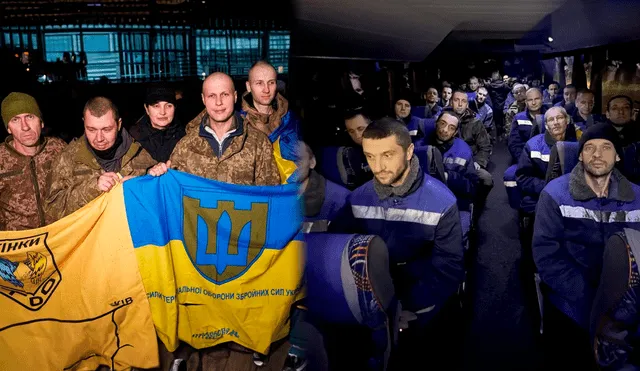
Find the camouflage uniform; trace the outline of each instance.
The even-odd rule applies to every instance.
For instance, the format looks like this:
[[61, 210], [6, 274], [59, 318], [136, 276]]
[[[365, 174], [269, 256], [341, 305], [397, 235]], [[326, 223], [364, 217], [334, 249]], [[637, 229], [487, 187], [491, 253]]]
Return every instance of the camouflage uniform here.
[[65, 147], [66, 143], [59, 138], [44, 137], [43, 142], [34, 157], [22, 155], [13, 148], [13, 137], [9, 136], [0, 147], [0, 230], [21, 230], [38, 228], [45, 225], [44, 202], [50, 179], [50, 171], [53, 160]]
[[288, 101], [283, 96], [278, 93], [274, 99], [275, 103], [274, 108], [276, 109], [269, 115], [260, 113], [250, 102], [253, 98], [249, 92], [245, 92], [242, 97], [242, 111], [246, 113], [246, 120], [255, 128], [261, 131], [267, 135], [269, 135], [280, 126], [282, 119], [288, 112]]
[[504, 135], [506, 139], [508, 139], [511, 131], [511, 126], [514, 118], [518, 113], [522, 112], [526, 109], [526, 105], [525, 101], [521, 102], [515, 101], [509, 106], [505, 114], [504, 123]]
[[[52, 179], [50, 189], [46, 200], [45, 211], [48, 224], [56, 221], [72, 213], [99, 196], [102, 192], [98, 188], [97, 183], [98, 179], [104, 172], [90, 149], [84, 135], [82, 137], [71, 142], [52, 165]], [[133, 142], [121, 161], [121, 169], [119, 173], [124, 177], [145, 175], [148, 169], [158, 163], [137, 142]]]
[[171, 156], [171, 168], [183, 171], [199, 176], [228, 183], [244, 185], [280, 185], [280, 176], [272, 152], [272, 146], [267, 136], [250, 126], [243, 125], [242, 134], [232, 138], [230, 144], [219, 159], [216, 155], [206, 139], [200, 136], [199, 129], [206, 115], [206, 109], [190, 122], [187, 127], [187, 133], [176, 146]]

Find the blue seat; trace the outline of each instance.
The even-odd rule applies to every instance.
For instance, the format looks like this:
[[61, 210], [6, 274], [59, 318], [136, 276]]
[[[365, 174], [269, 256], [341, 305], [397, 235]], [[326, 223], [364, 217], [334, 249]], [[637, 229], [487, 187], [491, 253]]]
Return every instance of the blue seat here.
[[441, 153], [434, 147], [429, 145], [424, 145], [420, 146], [416, 146], [414, 149], [414, 153], [418, 159], [421, 167], [423, 171], [438, 180], [446, 184], [445, 177], [445, 172]]
[[347, 188], [352, 189], [360, 185], [359, 181], [365, 172], [364, 167], [368, 166], [361, 147], [340, 146], [342, 147], [326, 147], [321, 149], [316, 155], [317, 164], [316, 169], [328, 179]]
[[410, 114], [419, 118], [424, 119], [425, 117], [425, 112], [426, 106], [412, 106]]
[[517, 165], [512, 165], [506, 169], [503, 176], [503, 179], [507, 194], [510, 207], [517, 210], [519, 209], [521, 200], [521, 193], [517, 185], [516, 178], [516, 173]]
[[547, 169], [546, 180], [547, 183], [554, 179], [566, 174], [570, 173], [579, 161], [579, 143], [573, 142], [558, 141], [551, 149], [549, 160], [549, 164]]
[[381, 238], [371, 235], [310, 233], [305, 235], [307, 246], [307, 257], [306, 272], [307, 294], [306, 301], [309, 317], [321, 324], [338, 325], [358, 325], [370, 329], [375, 347], [369, 363], [369, 370], [383, 371], [386, 367], [390, 353], [397, 337], [399, 312], [393, 284], [389, 270], [389, 260], [387, 246]]

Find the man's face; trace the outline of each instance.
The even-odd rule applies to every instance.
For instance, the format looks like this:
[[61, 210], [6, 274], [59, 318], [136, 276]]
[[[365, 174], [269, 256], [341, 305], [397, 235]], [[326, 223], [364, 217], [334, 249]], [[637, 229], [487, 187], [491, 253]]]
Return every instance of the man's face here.
[[478, 103], [483, 103], [486, 101], [487, 95], [487, 90], [484, 88], [479, 88], [476, 93], [476, 99]]
[[473, 78], [469, 80], [469, 87], [471, 91], [477, 91], [477, 90], [479, 87], [479, 82], [477, 78]]
[[574, 88], [565, 88], [563, 94], [565, 103], [574, 103], [576, 98], [576, 89]]
[[551, 97], [555, 97], [558, 93], [559, 87], [557, 84], [550, 84], [548, 88], [548, 92]]
[[117, 123], [114, 117], [113, 111], [109, 111], [101, 117], [95, 117], [87, 110], [84, 115], [84, 119], [85, 135], [91, 147], [97, 150], [102, 151], [108, 150], [115, 144], [118, 132], [121, 126], [121, 119]]
[[438, 100], [438, 93], [436, 89], [434, 88], [429, 88], [426, 94], [426, 101], [430, 104], [435, 104]]
[[43, 125], [42, 121], [35, 115], [29, 113], [25, 113], [14, 116], [9, 122], [7, 127], [8, 133], [12, 135], [16, 144], [25, 147], [34, 147], [38, 145]]
[[237, 99], [237, 94], [231, 80], [224, 78], [216, 78], [205, 82], [203, 89], [202, 98], [206, 108], [209, 118], [215, 122], [224, 123], [230, 119], [234, 113], [234, 105]]
[[541, 109], [542, 105], [542, 97], [541, 93], [537, 90], [533, 90], [527, 93], [526, 94], [526, 104], [529, 111], [537, 112]]
[[594, 95], [589, 93], [582, 93], [577, 96], [576, 101], [576, 106], [579, 112], [583, 116], [587, 116], [591, 114], [594, 107]]
[[165, 128], [167, 126], [173, 121], [175, 113], [175, 108], [174, 104], [165, 101], [161, 101], [147, 106], [145, 106], [145, 110], [150, 119], [152, 127], [159, 129]]
[[398, 118], [403, 119], [404, 119], [409, 116], [411, 110], [411, 106], [409, 102], [403, 99], [401, 99], [396, 102], [395, 107], [395, 113]]
[[566, 116], [557, 107], [553, 107], [545, 113], [545, 124], [546, 128], [554, 138], [558, 138], [563, 137], [566, 132], [567, 127], [568, 123]]
[[249, 79], [246, 84], [247, 91], [250, 92], [255, 103], [266, 106], [271, 104], [277, 93], [277, 74], [275, 70], [269, 66], [263, 65], [258, 65], [250, 72]]
[[444, 101], [448, 101], [451, 99], [452, 95], [452, 88], [448, 87], [444, 87], [442, 93], [442, 98]]
[[447, 114], [441, 115], [436, 124], [436, 133], [439, 140], [446, 142], [452, 139], [455, 135], [457, 133], [459, 120], [455, 116]]
[[452, 105], [453, 109], [456, 113], [460, 115], [464, 113], [468, 107], [468, 99], [466, 94], [459, 92], [457, 92], [453, 94], [452, 101]]
[[526, 89], [523, 87], [514, 90], [514, 97], [516, 100], [517, 101], [521, 103], [525, 101], [526, 99]]
[[623, 125], [629, 123], [631, 119], [631, 110], [632, 108], [628, 100], [623, 98], [617, 98], [610, 102], [608, 110], [606, 113], [607, 118], [613, 123], [619, 125]]
[[362, 115], [358, 115], [354, 117], [346, 120], [345, 119], [345, 124], [347, 132], [353, 141], [358, 145], [362, 146], [362, 136], [364, 131], [369, 124], [368, 120]]
[[615, 162], [620, 160], [617, 154], [614, 146], [609, 140], [603, 139], [593, 139], [586, 142], [579, 156], [579, 160], [583, 162], [583, 165], [586, 171], [593, 176], [598, 177], [606, 176], [608, 174], [614, 169]]
[[368, 163], [376, 179], [382, 184], [396, 186], [409, 166], [409, 161], [413, 154], [413, 145], [412, 143], [406, 151], [397, 143], [397, 137], [394, 135], [383, 139], [362, 139], [363, 151], [366, 157]]

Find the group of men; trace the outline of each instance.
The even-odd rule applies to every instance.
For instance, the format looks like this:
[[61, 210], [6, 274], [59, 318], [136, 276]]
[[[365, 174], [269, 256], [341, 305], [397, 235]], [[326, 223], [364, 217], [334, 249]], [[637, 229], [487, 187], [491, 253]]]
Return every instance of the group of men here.
[[[175, 121], [175, 93], [164, 87], [149, 90], [144, 106], [146, 115], [128, 131], [124, 129], [117, 108], [107, 97], [90, 98], [82, 111], [85, 134], [68, 145], [59, 139], [40, 136], [44, 123], [36, 100], [24, 93], [12, 93], [2, 101], [1, 116], [10, 135], [0, 149], [0, 230], [17, 230], [41, 227], [68, 215], [118, 184], [140, 175], [162, 176], [171, 168], [223, 182], [247, 185], [275, 185], [298, 182], [305, 202], [305, 231], [379, 235], [389, 249], [389, 268], [401, 307], [399, 345], [391, 357], [391, 368], [404, 370], [420, 363], [427, 353], [440, 360], [446, 350], [440, 336], [449, 330], [441, 325], [466, 275], [461, 211], [471, 211], [472, 204], [481, 211], [494, 182], [487, 168], [492, 154], [489, 90], [470, 80], [471, 93], [449, 89], [439, 106], [438, 90], [428, 91], [424, 115], [432, 115], [432, 124], [412, 115], [411, 102], [402, 96], [396, 99], [391, 116], [371, 121], [363, 111], [352, 111], [345, 120], [346, 130], [363, 159], [358, 168], [361, 174], [351, 191], [318, 173], [313, 149], [285, 131], [296, 132], [297, 121], [289, 111], [287, 100], [276, 92], [276, 70], [266, 62], [257, 62], [250, 70], [241, 112], [236, 112], [237, 93], [232, 78], [219, 72], [206, 78], [201, 89], [205, 109], [183, 128]], [[566, 87], [563, 101], [547, 109], [543, 92], [517, 84], [512, 88], [513, 100], [503, 113], [510, 122], [509, 150], [517, 165], [517, 182], [522, 191], [520, 217], [526, 275], [533, 281], [533, 272], [540, 274], [544, 299], [545, 344], [561, 368], [591, 369], [594, 365], [594, 346], [590, 342], [590, 312], [599, 285], [603, 251], [608, 238], [626, 228], [640, 229], [640, 188], [629, 180], [637, 179], [635, 152], [628, 150], [640, 141], [631, 119], [632, 100], [622, 95], [608, 101], [605, 123], [592, 114], [594, 92]], [[303, 344], [294, 343], [291, 350], [283, 345], [274, 350], [270, 358], [234, 346], [196, 351], [183, 347], [163, 357], [163, 368], [176, 358], [186, 359], [189, 369], [215, 369], [220, 358], [243, 357], [254, 367], [265, 366], [269, 369], [303, 370], [305, 352], [295, 353]], [[547, 183], [548, 156], [558, 141], [579, 141], [579, 163], [571, 172]], [[445, 172], [442, 179], [433, 178], [420, 164], [418, 153], [426, 145], [439, 152]], [[286, 359], [285, 364], [270, 365], [270, 359]], [[285, 147], [294, 142], [296, 150]]]
[[[146, 114], [128, 130], [124, 128], [117, 108], [110, 99], [103, 97], [91, 98], [83, 108], [84, 135], [68, 144], [59, 139], [42, 136], [43, 116], [35, 99], [24, 93], [12, 92], [1, 103], [1, 115], [9, 135], [0, 150], [0, 230], [21, 230], [37, 228], [53, 223], [79, 209], [118, 184], [142, 175], [162, 176], [169, 168], [224, 182], [247, 185], [278, 185], [295, 180], [295, 170], [290, 166], [296, 159], [281, 141], [295, 139], [296, 120], [289, 111], [286, 99], [276, 92], [277, 72], [269, 63], [260, 60], [250, 69], [246, 93], [242, 98], [242, 112], [236, 112], [235, 107], [238, 98], [233, 79], [224, 73], [212, 73], [202, 84], [203, 111], [184, 127], [177, 121], [175, 109], [176, 93], [166, 86], [155, 86], [149, 89], [144, 104]], [[188, 370], [205, 369], [234, 369], [250, 364], [254, 367], [268, 364], [266, 355], [255, 354], [240, 346], [218, 347], [197, 352], [183, 344], [172, 354], [161, 350], [161, 370], [167, 370], [175, 359], [184, 359]], [[266, 369], [278, 370], [299, 368], [300, 361], [284, 344], [272, 350], [272, 362]]]

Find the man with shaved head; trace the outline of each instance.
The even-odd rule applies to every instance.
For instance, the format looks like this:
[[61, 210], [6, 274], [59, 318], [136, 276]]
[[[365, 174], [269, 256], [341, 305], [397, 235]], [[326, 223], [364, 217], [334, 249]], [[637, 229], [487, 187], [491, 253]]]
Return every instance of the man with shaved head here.
[[538, 88], [532, 88], [527, 90], [525, 99], [526, 107], [525, 111], [516, 114], [511, 124], [511, 128], [508, 143], [508, 147], [514, 162], [517, 162], [527, 141], [535, 135], [540, 133], [544, 124], [544, 116], [546, 109], [542, 103], [542, 94]]
[[277, 92], [277, 71], [272, 65], [265, 61], [258, 61], [251, 67], [246, 85], [247, 91], [242, 97], [242, 109], [241, 114], [244, 118], [246, 124], [255, 128], [267, 135], [274, 148], [274, 154], [283, 184], [299, 180], [299, 175], [296, 171], [297, 168], [295, 164], [299, 129], [299, 121], [289, 109], [288, 101], [282, 95]]
[[229, 183], [248, 185], [276, 185], [281, 183], [269, 140], [265, 134], [250, 125], [246, 125], [243, 118], [233, 109], [238, 97], [232, 78], [223, 73], [216, 72], [206, 78], [202, 87], [202, 99], [206, 109], [188, 124], [186, 136], [179, 141], [171, 156], [171, 167], [207, 178]]

